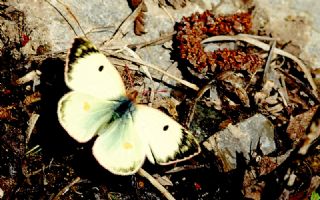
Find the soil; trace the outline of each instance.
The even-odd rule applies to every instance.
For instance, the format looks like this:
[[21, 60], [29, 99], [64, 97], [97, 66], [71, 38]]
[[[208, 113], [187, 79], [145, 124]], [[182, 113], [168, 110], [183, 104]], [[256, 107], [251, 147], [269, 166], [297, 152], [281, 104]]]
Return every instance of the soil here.
[[[52, 55], [46, 53], [51, 49], [47, 46], [38, 46], [37, 55], [30, 57], [23, 53], [23, 48], [32, 38], [27, 37], [30, 31], [26, 25], [24, 13], [4, 3], [0, 3], [0, 12], [0, 102], [0, 199], [164, 199], [161, 193], [157, 190], [144, 178], [138, 175], [126, 176], [113, 175], [98, 164], [94, 158], [91, 151], [93, 140], [85, 144], [79, 144], [70, 137], [60, 125], [57, 118], [57, 102], [68, 90], [64, 82], [64, 73], [65, 53]], [[317, 106], [320, 103], [316, 101], [314, 106], [307, 105], [296, 112], [295, 116], [310, 111], [310, 116], [299, 116], [303, 119], [309, 118], [298, 132], [302, 135], [294, 139], [280, 134], [278, 144], [279, 150], [270, 157], [276, 158], [286, 152], [292, 152], [281, 165], [276, 165], [272, 170], [270, 164], [272, 159], [268, 157], [262, 157], [267, 165], [260, 167], [269, 172], [258, 177], [252, 177], [248, 174], [256, 164], [246, 163], [239, 154], [237, 168], [227, 173], [223, 173], [216, 161], [212, 157], [212, 153], [203, 149], [201, 155], [177, 165], [185, 170], [174, 173], [166, 173], [173, 166], [156, 166], [147, 162], [142, 166], [148, 173], [169, 179], [166, 189], [177, 199], [241, 199], [247, 198], [276, 199], [282, 197], [286, 199], [308, 199], [313, 191], [319, 186], [320, 161], [319, 152], [319, 139], [314, 142], [306, 155], [301, 156], [297, 153], [309, 127], [317, 118]], [[298, 179], [294, 186], [288, 186], [287, 181], [284, 177], [288, 169], [293, 169], [295, 165]], [[202, 129], [212, 131], [227, 126], [222, 124], [231, 119], [223, 118], [213, 127], [205, 127]], [[33, 124], [30, 120], [38, 114], [40, 116], [35, 125], [30, 132], [26, 131]], [[29, 81], [21, 83], [21, 78], [34, 70]], [[286, 127], [278, 128], [277, 133], [286, 131]], [[209, 122], [202, 121], [202, 126], [210, 126]], [[301, 76], [298, 72], [292, 76]], [[238, 121], [242, 118], [237, 116]], [[275, 126], [278, 121], [274, 120]], [[310, 85], [305, 86], [310, 89]], [[227, 110], [224, 115], [228, 114]]]

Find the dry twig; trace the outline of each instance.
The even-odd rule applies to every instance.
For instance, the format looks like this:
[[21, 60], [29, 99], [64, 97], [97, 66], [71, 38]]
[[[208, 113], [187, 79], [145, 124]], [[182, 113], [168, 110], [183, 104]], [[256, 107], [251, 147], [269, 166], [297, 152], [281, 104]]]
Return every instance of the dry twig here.
[[27, 121], [28, 126], [26, 130], [26, 143], [27, 145], [29, 141], [31, 137], [31, 135], [32, 133], [36, 123], [40, 115], [35, 113], [32, 113], [32, 114], [28, 122]]
[[120, 26], [114, 34], [111, 39], [107, 40], [102, 43], [102, 45], [104, 45], [108, 46], [111, 42], [119, 39], [129, 31], [127, 30], [129, 26], [135, 19], [139, 14], [141, 10], [143, 5], [143, 0], [139, 5], [127, 18]]
[[60, 200], [60, 197], [66, 193], [72, 186], [80, 182], [81, 181], [80, 177], [78, 177], [74, 179], [71, 183], [66, 186], [61, 190], [59, 191], [57, 195], [52, 199], [54, 200]]
[[176, 32], [177, 31], [173, 31], [173, 32], [168, 33], [165, 35], [161, 36], [158, 38], [148, 41], [136, 44], [130, 44], [129, 43], [128, 48], [138, 48], [138, 49], [151, 45], [157, 45], [162, 44], [167, 41], [172, 40], [174, 34], [175, 36]]
[[144, 177], [156, 188], [169, 200], [175, 200], [175, 199], [161, 184], [148, 173], [144, 170], [141, 167], [137, 173], [141, 176]]
[[274, 50], [276, 43], [277, 42], [273, 41], [270, 49], [269, 52], [266, 64], [265, 65], [263, 79], [263, 83], [266, 83], [267, 80], [269, 80], [269, 76], [271, 68], [271, 66], [270, 66], [274, 51]]
[[136, 59], [128, 56], [117, 54], [116, 54], [113, 52], [108, 52], [109, 54], [118, 58], [123, 59], [146, 66], [158, 71], [169, 77], [186, 86], [194, 90], [198, 91], [200, 89], [196, 85], [187, 81], [176, 77], [170, 74], [163, 70], [159, 67], [155, 65], [148, 63], [140, 59]]

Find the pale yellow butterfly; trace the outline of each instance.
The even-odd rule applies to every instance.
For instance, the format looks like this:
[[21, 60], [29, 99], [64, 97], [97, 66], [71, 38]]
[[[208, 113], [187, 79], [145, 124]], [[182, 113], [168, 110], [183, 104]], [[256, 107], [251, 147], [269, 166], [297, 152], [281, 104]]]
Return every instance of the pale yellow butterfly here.
[[96, 135], [98, 136], [93, 145], [93, 154], [96, 159], [104, 168], [117, 175], [127, 175], [134, 174], [143, 165], [146, 156], [151, 163], [165, 165], [174, 163], [188, 159], [200, 153], [200, 147], [193, 135], [178, 123], [162, 112], [156, 109], [140, 104], [136, 104], [127, 97], [124, 84], [119, 73], [104, 55], [90, 42], [82, 38], [76, 38], [72, 46], [67, 55], [65, 70], [65, 81], [67, 85], [71, 90], [61, 98], [58, 104], [58, 118], [60, 123], [72, 138], [82, 143], [90, 140]]

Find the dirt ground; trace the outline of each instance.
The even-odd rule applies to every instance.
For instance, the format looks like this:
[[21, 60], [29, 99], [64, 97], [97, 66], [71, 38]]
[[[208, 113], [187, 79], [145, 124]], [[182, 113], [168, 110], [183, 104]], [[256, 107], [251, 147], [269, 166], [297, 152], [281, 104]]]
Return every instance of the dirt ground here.
[[[179, 68], [174, 70], [181, 72], [181, 78], [197, 86], [200, 90], [196, 90], [181, 83], [174, 85], [163, 83], [162, 78], [155, 78], [161, 92], [154, 92], [154, 98], [142, 88], [148, 77], [139, 71], [130, 69], [142, 65], [127, 59], [125, 63], [119, 52], [108, 53], [110, 59], [119, 69], [127, 88], [138, 90], [142, 103], [150, 103], [170, 115], [194, 132], [201, 145], [202, 151], [198, 156], [173, 166], [163, 166], [153, 165], [147, 161], [142, 167], [167, 189], [169, 193], [177, 199], [306, 199], [319, 200], [320, 169], [319, 138], [320, 133], [319, 82], [315, 77], [320, 73], [316, 70], [310, 70], [310, 66], [301, 67], [301, 63], [286, 54], [298, 57], [305, 39], [300, 35], [307, 23], [302, 18], [288, 19], [287, 32], [274, 32], [270, 28], [256, 21], [254, 6], [249, 6], [242, 16], [236, 14], [216, 16], [210, 13], [189, 15], [175, 24], [175, 31], [168, 37], [161, 37], [155, 42], [127, 45], [133, 50], [155, 45], [165, 46], [168, 41], [172, 42], [172, 46], [164, 48], [171, 50], [171, 58]], [[117, 176], [109, 172], [98, 164], [92, 154], [93, 141], [83, 144], [78, 143], [72, 139], [60, 125], [57, 118], [57, 102], [69, 90], [64, 81], [64, 68], [66, 52], [54, 53], [50, 52], [50, 45], [40, 44], [33, 50], [35, 54], [26, 53], [25, 46], [34, 39], [29, 36], [32, 31], [27, 25], [25, 13], [3, 1], [0, 5], [0, 178], [0, 199], [162, 199], [166, 198], [146, 178], [137, 174], [129, 176]], [[231, 124], [236, 125], [257, 113], [264, 115], [273, 125], [275, 150], [265, 156], [261, 150], [260, 142], [246, 155], [238, 151], [236, 157], [236, 168], [229, 170], [222, 164], [228, 160], [218, 156], [219, 149], [211, 149], [204, 145], [211, 137]], [[253, 37], [235, 38], [239, 34], [281, 38], [270, 52], [271, 40], [260, 39], [267, 45], [267, 51], [259, 42], [246, 42]], [[204, 48], [202, 41], [215, 36], [229, 36], [234, 38], [218, 38], [218, 46], [209, 51]], [[162, 6], [178, 9], [184, 7], [182, 1], [163, 1]], [[143, 9], [138, 14], [138, 22], [132, 19], [131, 23], [148, 23], [143, 13], [151, 12]], [[135, 25], [135, 34], [144, 34], [143, 26]], [[301, 37], [298, 43], [293, 42], [292, 31]], [[213, 87], [216, 91], [217, 97], [212, 96]], [[133, 10], [138, 6], [130, 5]]]

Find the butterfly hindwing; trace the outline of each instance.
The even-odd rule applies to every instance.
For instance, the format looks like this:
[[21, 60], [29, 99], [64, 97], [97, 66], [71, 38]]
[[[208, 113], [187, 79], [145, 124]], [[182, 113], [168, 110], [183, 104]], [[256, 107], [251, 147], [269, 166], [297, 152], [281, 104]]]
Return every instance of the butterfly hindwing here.
[[93, 147], [93, 154], [96, 159], [99, 163], [102, 166], [106, 169], [115, 174], [122, 175], [126, 175], [135, 174], [142, 165], [145, 159], [146, 154], [147, 144], [142, 140], [134, 127], [132, 119], [130, 115], [126, 116], [128, 117], [121, 118], [113, 122], [96, 140]]
[[114, 108], [117, 102], [104, 100], [89, 95], [74, 91], [71, 91], [63, 96], [59, 101], [58, 106], [58, 118], [60, 123], [69, 134], [73, 138], [79, 142], [86, 142], [90, 140], [94, 135], [98, 134], [99, 130], [111, 119]]
[[120, 97], [125, 95], [125, 89], [124, 84], [119, 73], [106, 57], [105, 55], [98, 51], [94, 45], [90, 42], [82, 38], [76, 38], [72, 46], [67, 55], [65, 74], [65, 79], [66, 83], [70, 89], [90, 95], [98, 98], [109, 99], [116, 99]]
[[137, 130], [141, 135], [141, 137], [145, 140], [149, 147], [147, 152], [147, 156], [150, 162], [155, 163], [162, 165], [170, 164], [188, 159], [200, 153], [200, 148], [198, 143], [194, 136], [184, 128], [178, 123], [162, 112], [156, 109], [147, 106], [141, 105], [137, 105], [136, 113], [134, 114], [134, 118], [135, 126]]

